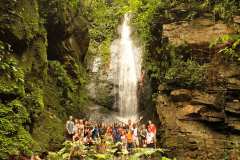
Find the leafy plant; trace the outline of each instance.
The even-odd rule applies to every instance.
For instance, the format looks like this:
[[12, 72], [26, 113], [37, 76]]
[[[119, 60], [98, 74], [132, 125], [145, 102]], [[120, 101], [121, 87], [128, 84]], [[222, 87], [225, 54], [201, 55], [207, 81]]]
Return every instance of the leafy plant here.
[[29, 133], [23, 128], [23, 124], [29, 119], [29, 115], [26, 109], [19, 100], [15, 100], [6, 105], [0, 104], [0, 159], [6, 159], [10, 155], [18, 155], [19, 153], [28, 155], [31, 154], [31, 145], [34, 143]]
[[176, 81], [180, 85], [188, 87], [189, 86], [201, 86], [204, 80], [205, 70], [205, 66], [203, 66], [199, 65], [196, 61], [190, 60], [190, 59], [185, 62], [180, 59], [176, 59], [167, 71], [165, 75], [165, 80], [170, 81]]
[[[71, 154], [72, 151], [77, 149], [78, 153], [79, 154], [87, 160], [97, 159], [98, 160], [112, 160], [116, 158], [114, 154], [117, 150], [117, 146], [122, 144], [121, 143], [115, 144], [114, 144], [110, 141], [106, 141], [107, 150], [103, 153], [100, 153], [97, 146], [102, 144], [98, 141], [91, 147], [87, 147], [82, 144], [78, 142], [74, 142], [66, 141], [64, 144], [64, 146], [60, 151], [56, 152], [52, 152], [50, 153], [48, 158], [51, 160], [67, 160]], [[135, 148], [132, 154], [129, 154], [124, 148], [120, 153], [119, 157], [131, 160], [136, 160], [144, 157], [146, 158], [153, 157], [157, 157], [161, 159], [159, 160], [172, 160], [168, 158], [160, 155], [164, 153], [164, 150], [159, 148], [155, 149], [151, 148]]]
[[234, 34], [236, 35], [224, 35], [220, 37], [211, 43], [210, 47], [212, 48], [214, 47], [223, 46], [218, 52], [222, 54], [225, 61], [228, 62], [233, 62], [240, 63], [240, 35], [238, 34]]
[[83, 106], [88, 102], [88, 97], [85, 90], [84, 86], [86, 82], [86, 76], [83, 68], [80, 67], [75, 64], [72, 64], [74, 69], [73, 69], [75, 73], [76, 76], [72, 77], [71, 76], [68, 72], [65, 65], [62, 65], [60, 62], [56, 61], [49, 61], [49, 71], [51, 75], [55, 79], [56, 83], [60, 90], [62, 100], [61, 104], [67, 107], [66, 112], [71, 114], [83, 110]]

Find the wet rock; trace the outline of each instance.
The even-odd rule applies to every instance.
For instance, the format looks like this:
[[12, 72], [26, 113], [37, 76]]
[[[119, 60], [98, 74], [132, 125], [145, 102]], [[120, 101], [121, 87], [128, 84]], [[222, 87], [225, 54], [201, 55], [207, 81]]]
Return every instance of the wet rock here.
[[105, 107], [110, 110], [116, 110], [115, 106], [114, 105], [116, 95], [115, 95], [114, 91], [114, 87], [115, 87], [112, 81], [107, 79], [107, 75], [102, 72], [102, 70], [100, 70], [99, 73], [93, 73], [93, 75], [91, 77], [91, 81], [87, 86], [88, 94], [92, 101], [98, 105], [101, 106]]
[[171, 95], [172, 100], [178, 102], [182, 102], [191, 100], [192, 97], [191, 92], [190, 90], [184, 89], [177, 89], [179, 90], [175, 90], [171, 91], [170, 95]]

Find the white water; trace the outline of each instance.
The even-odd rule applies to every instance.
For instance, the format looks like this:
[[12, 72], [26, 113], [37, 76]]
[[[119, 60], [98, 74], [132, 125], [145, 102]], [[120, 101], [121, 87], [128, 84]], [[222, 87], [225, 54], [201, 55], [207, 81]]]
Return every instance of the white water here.
[[130, 16], [127, 14], [125, 14], [123, 22], [119, 28], [119, 32], [120, 38], [116, 40], [112, 43], [111, 50], [111, 70], [114, 82], [117, 87], [115, 89], [115, 93], [116, 97], [115, 102], [115, 106], [119, 111], [119, 117], [121, 120], [132, 119], [136, 119], [138, 116], [138, 102], [137, 93], [141, 67], [141, 52], [139, 48], [135, 46], [131, 37], [131, 27], [129, 26]]

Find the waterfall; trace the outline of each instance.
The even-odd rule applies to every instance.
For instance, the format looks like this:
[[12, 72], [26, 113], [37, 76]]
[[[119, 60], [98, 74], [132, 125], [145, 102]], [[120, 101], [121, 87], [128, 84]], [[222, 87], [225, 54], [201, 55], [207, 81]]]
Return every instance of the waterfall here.
[[125, 13], [123, 21], [119, 28], [119, 32], [120, 38], [112, 42], [111, 49], [111, 68], [112, 76], [115, 86], [117, 86], [114, 91], [116, 96], [115, 105], [119, 112], [119, 117], [126, 119], [130, 118], [131, 119], [136, 119], [138, 116], [138, 100], [137, 93], [141, 67], [141, 50], [135, 46], [133, 40], [131, 36], [131, 28], [129, 24], [130, 20], [130, 15]]

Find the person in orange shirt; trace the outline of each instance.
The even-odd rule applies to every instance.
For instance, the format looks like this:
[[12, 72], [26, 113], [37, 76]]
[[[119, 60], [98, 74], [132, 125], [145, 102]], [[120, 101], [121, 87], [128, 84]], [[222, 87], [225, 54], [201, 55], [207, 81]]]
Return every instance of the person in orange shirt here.
[[126, 134], [127, 142], [127, 149], [130, 154], [132, 152], [133, 144], [133, 132], [128, 126]]

